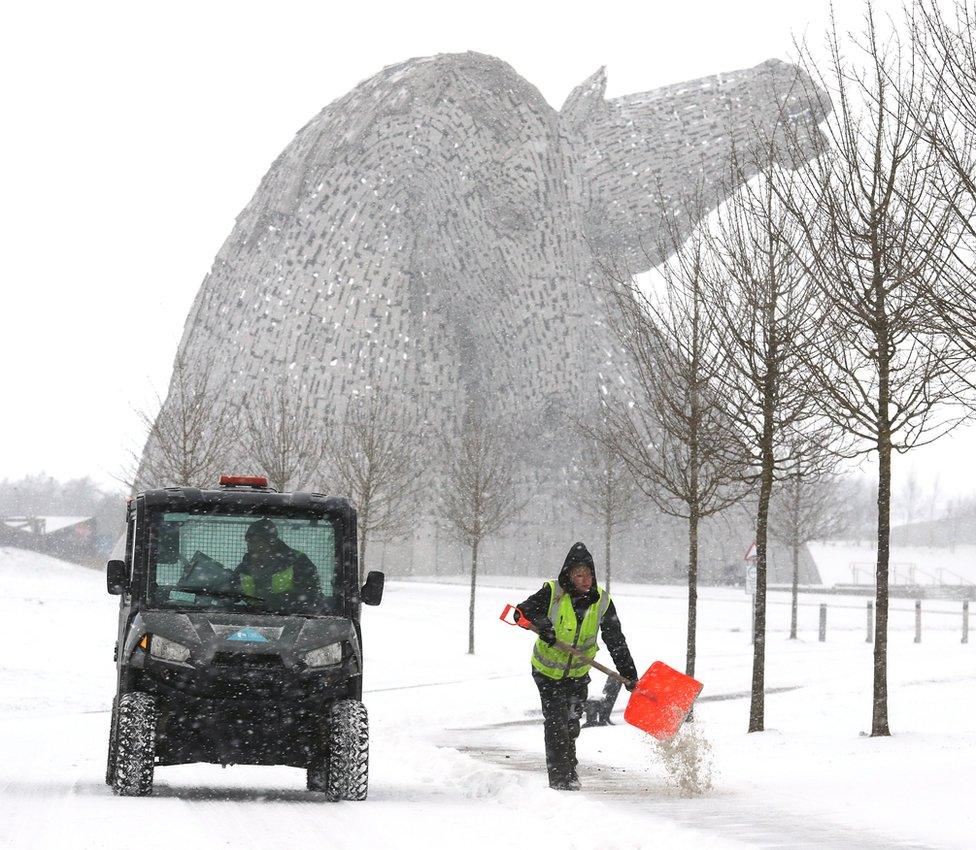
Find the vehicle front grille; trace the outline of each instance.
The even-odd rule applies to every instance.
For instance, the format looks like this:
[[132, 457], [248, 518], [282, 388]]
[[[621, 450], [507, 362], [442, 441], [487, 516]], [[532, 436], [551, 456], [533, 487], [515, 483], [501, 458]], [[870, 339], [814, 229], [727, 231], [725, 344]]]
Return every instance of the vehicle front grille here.
[[214, 656], [212, 663], [216, 666], [223, 666], [246, 670], [274, 671], [283, 669], [284, 665], [280, 656], [276, 654], [259, 654], [235, 652], [217, 652]]

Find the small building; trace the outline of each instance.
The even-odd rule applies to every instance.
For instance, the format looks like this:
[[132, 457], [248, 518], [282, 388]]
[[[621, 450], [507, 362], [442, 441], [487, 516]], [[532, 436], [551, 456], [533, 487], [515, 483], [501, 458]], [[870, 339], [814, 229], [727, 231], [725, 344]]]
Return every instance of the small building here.
[[77, 563], [90, 564], [98, 561], [99, 555], [96, 543], [97, 525], [93, 516], [19, 516], [15, 517], [0, 517], [0, 546], [8, 546], [40, 552]]
[[[889, 595], [916, 598], [976, 598], [976, 545], [968, 544], [945, 547], [893, 544], [889, 551]], [[877, 557], [877, 547], [866, 542], [844, 541], [817, 541], [809, 544], [811, 554], [816, 564], [823, 586], [840, 591], [870, 593], [874, 592]]]
[[[778, 585], [792, 585], [793, 575], [793, 557], [792, 548], [781, 544], [773, 540], [769, 540], [767, 546], [767, 586]], [[807, 544], [799, 546], [797, 570], [799, 585], [818, 585], [822, 583], [818, 570]], [[736, 576], [734, 581], [725, 583], [744, 584], [744, 564], [755, 563], [755, 543], [746, 554], [743, 564], [734, 564], [727, 568], [730, 574]]]

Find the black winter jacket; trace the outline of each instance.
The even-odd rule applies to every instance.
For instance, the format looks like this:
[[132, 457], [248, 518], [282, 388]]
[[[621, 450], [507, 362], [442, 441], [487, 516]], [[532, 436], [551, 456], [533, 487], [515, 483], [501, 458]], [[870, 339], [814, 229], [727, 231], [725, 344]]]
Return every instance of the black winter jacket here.
[[246, 552], [233, 574], [236, 588], [243, 589], [243, 576], [250, 575], [255, 577], [257, 586], [257, 596], [263, 596], [270, 592], [271, 574], [290, 568], [293, 570], [294, 587], [286, 594], [300, 604], [311, 604], [320, 608], [325, 604], [316, 568], [313, 562], [303, 553], [290, 547], [282, 541], [275, 541], [271, 551], [261, 556]]
[[[582, 542], [576, 542], [567, 555], [557, 580], [560, 587], [570, 594], [577, 618], [582, 618], [588, 608], [599, 601], [593, 557]], [[626, 642], [614, 604], [612, 600], [601, 622], [600, 635], [612, 658], [617, 671], [626, 678], [633, 680], [638, 678], [637, 670]], [[548, 614], [551, 600], [548, 584], [519, 604], [518, 608], [538, 628], [552, 627]], [[593, 584], [585, 595], [577, 595], [569, 578], [569, 567], [580, 563], [588, 565], [594, 577]]]

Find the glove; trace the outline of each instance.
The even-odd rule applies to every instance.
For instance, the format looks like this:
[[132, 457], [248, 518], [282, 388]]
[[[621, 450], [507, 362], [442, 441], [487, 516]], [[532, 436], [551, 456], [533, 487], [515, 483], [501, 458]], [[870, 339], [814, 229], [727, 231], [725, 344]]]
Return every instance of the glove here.
[[637, 679], [631, 679], [626, 682], [624, 686], [628, 692], [633, 692], [635, 688], [637, 683]]

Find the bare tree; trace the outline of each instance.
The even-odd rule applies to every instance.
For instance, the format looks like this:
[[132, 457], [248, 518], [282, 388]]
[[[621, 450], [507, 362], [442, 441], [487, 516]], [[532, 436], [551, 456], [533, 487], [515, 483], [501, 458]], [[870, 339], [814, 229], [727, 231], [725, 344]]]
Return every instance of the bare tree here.
[[668, 258], [661, 268], [664, 286], [646, 294], [637, 281], [608, 263], [601, 267], [607, 288], [610, 326], [631, 364], [636, 380], [629, 396], [606, 407], [608, 431], [614, 452], [622, 459], [640, 488], [665, 514], [687, 521], [688, 582], [686, 674], [695, 675], [700, 522], [737, 502], [743, 496], [741, 455], [732, 446], [736, 432], [714, 387], [718, 366], [716, 328], [705, 308], [704, 267], [707, 246], [699, 228], [686, 240], [680, 222], [682, 215], [698, 221], [705, 206], [700, 192], [674, 203], [663, 202], [666, 243], [660, 246], [660, 255]]
[[357, 505], [358, 515], [360, 584], [365, 579], [367, 544], [371, 537], [383, 540], [401, 539], [418, 520], [414, 498], [421, 485], [421, 444], [418, 429], [405, 414], [409, 408], [391, 392], [370, 394], [350, 400], [343, 419], [327, 435], [324, 448], [328, 474], [339, 490]]
[[440, 513], [453, 537], [471, 550], [471, 570], [468, 655], [475, 652], [474, 620], [479, 548], [483, 540], [496, 534], [512, 521], [523, 506], [518, 497], [515, 465], [513, 461], [510, 435], [500, 424], [470, 407], [462, 421], [460, 434], [445, 447], [446, 464], [443, 479]]
[[225, 472], [239, 440], [240, 428], [236, 405], [231, 404], [218, 392], [211, 366], [207, 364], [192, 368], [178, 355], [175, 362], [167, 400], [159, 399], [159, 412], [154, 416], [144, 409], [136, 411], [147, 432], [147, 438], [142, 454], [132, 453], [129, 467], [122, 480], [133, 490], [171, 486], [214, 487], [221, 472]]
[[605, 414], [593, 425], [583, 425], [580, 429], [583, 445], [579, 463], [579, 477], [571, 493], [571, 498], [583, 513], [600, 522], [604, 535], [604, 559], [605, 589], [609, 594], [611, 587], [611, 541], [616, 528], [625, 527], [633, 521], [640, 502], [640, 492], [632, 475], [614, 447], [613, 434]]
[[872, 736], [889, 736], [887, 680], [887, 644], [892, 454], [934, 439], [953, 425], [945, 405], [958, 395], [959, 364], [954, 361], [952, 342], [932, 324], [928, 299], [948, 265], [954, 245], [953, 218], [940, 184], [938, 152], [926, 142], [925, 122], [917, 119], [929, 110], [930, 86], [912, 44], [905, 49], [894, 33], [886, 37], [876, 26], [873, 11], [868, 3], [864, 33], [858, 47], [862, 61], [856, 65], [845, 57], [845, 47], [833, 27], [828, 39], [831, 59], [825, 76], [817, 73], [807, 53], [805, 63], [837, 107], [824, 124], [824, 135], [812, 141], [821, 147], [821, 156], [800, 172], [804, 191], [786, 199], [797, 222], [804, 229], [809, 272], [816, 281], [825, 319], [816, 345], [828, 355], [816, 377], [826, 399], [823, 410], [866, 451], [878, 456], [876, 597], [872, 711]]
[[[799, 257], [803, 235], [776, 194], [774, 183], [791, 180], [791, 175], [778, 165], [780, 151], [775, 138], [757, 138], [752, 150], [734, 153], [730, 166], [730, 185], [744, 184], [719, 211], [711, 236], [714, 261], [707, 274], [707, 307], [723, 339], [721, 369], [717, 374], [717, 385], [744, 445], [750, 470], [747, 478], [757, 487], [755, 529], [756, 571], [752, 688], [748, 731], [764, 730], [766, 600], [769, 508], [775, 480], [797, 473], [805, 458], [798, 450], [799, 445], [824, 440], [816, 414], [819, 406], [809, 376], [810, 343], [817, 326], [814, 288]], [[745, 184], [745, 162], [758, 178]]]
[[244, 404], [246, 426], [242, 438], [242, 448], [245, 459], [255, 464], [268, 478], [271, 484], [281, 492], [310, 486], [320, 472], [324, 451], [323, 429], [314, 407], [295, 383], [283, 377], [271, 390], [248, 397]]
[[797, 639], [797, 625], [800, 552], [803, 546], [812, 541], [833, 536], [846, 527], [845, 494], [833, 472], [819, 470], [815, 463], [801, 463], [795, 472], [778, 485], [774, 493], [770, 514], [769, 532], [779, 542], [790, 549], [792, 566], [790, 639]]

